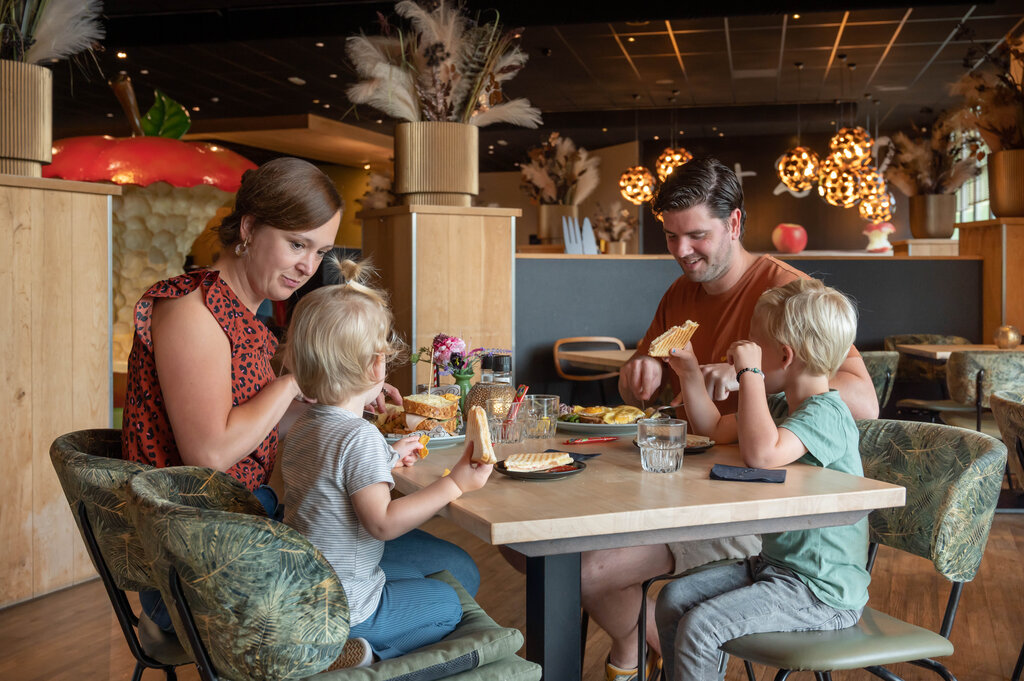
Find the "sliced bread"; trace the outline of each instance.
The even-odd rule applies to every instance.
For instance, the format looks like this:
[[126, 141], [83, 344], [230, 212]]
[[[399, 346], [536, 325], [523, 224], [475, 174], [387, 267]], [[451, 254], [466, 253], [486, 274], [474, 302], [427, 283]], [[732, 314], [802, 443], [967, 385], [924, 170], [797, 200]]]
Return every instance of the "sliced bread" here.
[[407, 413], [443, 421], [455, 418], [458, 408], [458, 402], [447, 399], [443, 396], [431, 394], [416, 394], [403, 397], [403, 407]]
[[485, 411], [480, 406], [472, 406], [467, 417], [466, 437], [468, 442], [473, 442], [473, 450], [472, 461], [477, 463], [494, 464], [497, 460], [495, 456]]

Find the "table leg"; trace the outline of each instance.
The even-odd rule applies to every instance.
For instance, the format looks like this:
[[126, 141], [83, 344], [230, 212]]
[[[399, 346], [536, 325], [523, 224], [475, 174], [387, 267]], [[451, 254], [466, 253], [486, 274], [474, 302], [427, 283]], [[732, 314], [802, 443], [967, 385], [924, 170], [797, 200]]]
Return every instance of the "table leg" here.
[[581, 600], [580, 595], [580, 552], [527, 558], [526, 603], [526, 655], [528, 659], [541, 665], [543, 669], [543, 679], [550, 681], [573, 681], [581, 678], [580, 633]]

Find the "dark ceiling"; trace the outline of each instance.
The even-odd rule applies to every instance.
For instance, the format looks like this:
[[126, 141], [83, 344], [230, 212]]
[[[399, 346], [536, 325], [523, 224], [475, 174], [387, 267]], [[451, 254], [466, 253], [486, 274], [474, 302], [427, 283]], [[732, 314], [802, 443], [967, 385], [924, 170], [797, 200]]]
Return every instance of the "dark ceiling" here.
[[[825, 132], [848, 120], [890, 130], [930, 120], [936, 112], [954, 103], [947, 86], [965, 72], [964, 60], [971, 42], [956, 29], [963, 23], [976, 43], [988, 49], [1023, 30], [1024, 4], [1019, 0], [972, 4], [924, 3], [909, 7], [888, 2], [855, 1], [849, 9], [820, 11], [821, 2], [782, 2], [770, 8], [740, 1], [611, 3], [517, 1], [467, 2], [470, 13], [496, 9], [507, 27], [524, 26], [523, 45], [531, 61], [505, 88], [511, 97], [525, 96], [544, 112], [544, 131], [494, 126], [481, 129], [481, 170], [513, 170], [529, 148], [555, 129], [590, 149], [642, 138], [745, 136], [795, 133], [798, 114], [803, 132]], [[390, 134], [392, 123], [370, 109], [353, 110], [343, 93], [354, 77], [344, 55], [344, 38], [360, 31], [376, 33], [377, 12], [390, 14], [394, 3], [358, 1], [168, 0], [105, 0], [106, 48], [97, 57], [105, 77], [124, 70], [132, 77], [143, 109], [151, 102], [151, 89], [158, 87], [191, 109], [194, 120], [313, 113]], [[54, 136], [103, 132], [127, 134], [127, 124], [103, 76], [84, 75], [66, 63], [54, 64]], [[265, 152], [245, 150], [258, 163]]]

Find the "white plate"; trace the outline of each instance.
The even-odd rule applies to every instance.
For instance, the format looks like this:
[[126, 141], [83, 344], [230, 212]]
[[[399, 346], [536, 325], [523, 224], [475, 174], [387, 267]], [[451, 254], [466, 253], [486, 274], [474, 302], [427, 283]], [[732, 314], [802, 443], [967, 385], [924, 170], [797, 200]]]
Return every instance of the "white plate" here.
[[[443, 448], [465, 442], [466, 437], [464, 434], [445, 437], [432, 437], [427, 445], [428, 449]], [[392, 445], [401, 439], [409, 435], [386, 435], [385, 437], [388, 443]]]
[[570, 433], [578, 433], [596, 435], [607, 435], [628, 434], [637, 432], [637, 424], [600, 424], [557, 421], [557, 430]]

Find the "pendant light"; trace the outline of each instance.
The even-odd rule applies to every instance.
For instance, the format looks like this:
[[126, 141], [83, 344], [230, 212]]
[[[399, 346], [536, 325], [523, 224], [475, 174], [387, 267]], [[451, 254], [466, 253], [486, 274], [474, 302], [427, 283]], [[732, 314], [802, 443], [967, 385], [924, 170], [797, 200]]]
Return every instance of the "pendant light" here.
[[[635, 205], [640, 205], [652, 199], [654, 194], [655, 179], [648, 169], [639, 164], [628, 168], [621, 174], [619, 182], [621, 196]], [[638, 110], [635, 110], [634, 131], [638, 154], [638, 162], [641, 153], [638, 132]], [[634, 95], [634, 100], [638, 99], [640, 95]]]
[[859, 179], [855, 170], [846, 167], [834, 153], [820, 162], [818, 177], [818, 193], [825, 201], [834, 206], [848, 208], [853, 206], [860, 198], [858, 191]]
[[663, 150], [656, 162], [656, 171], [659, 181], [663, 183], [672, 172], [678, 167], [692, 160], [693, 155], [682, 146], [676, 147], [675, 140], [675, 109], [673, 109], [671, 116], [671, 125], [670, 146]]
[[793, 191], [802, 191], [810, 189], [817, 180], [819, 161], [817, 153], [809, 147], [801, 146], [800, 89], [801, 91], [800, 74], [804, 66], [802, 62], [795, 62], [798, 80], [797, 107], [797, 146], [782, 154], [776, 164], [777, 173], [784, 186]]
[[862, 199], [858, 207], [858, 212], [862, 218], [872, 223], [886, 222], [891, 221], [895, 208], [895, 201], [891, 192], [884, 192], [867, 198]]
[[[829, 145], [831, 153], [845, 166], [851, 168], [858, 168], [871, 160], [871, 153], [875, 141], [864, 127], [851, 125], [840, 128], [830, 140]], [[846, 64], [846, 55], [838, 55], [847, 68], [841, 71], [841, 102], [845, 91], [845, 74], [847, 70], [851, 72], [856, 68], [856, 64]]]

